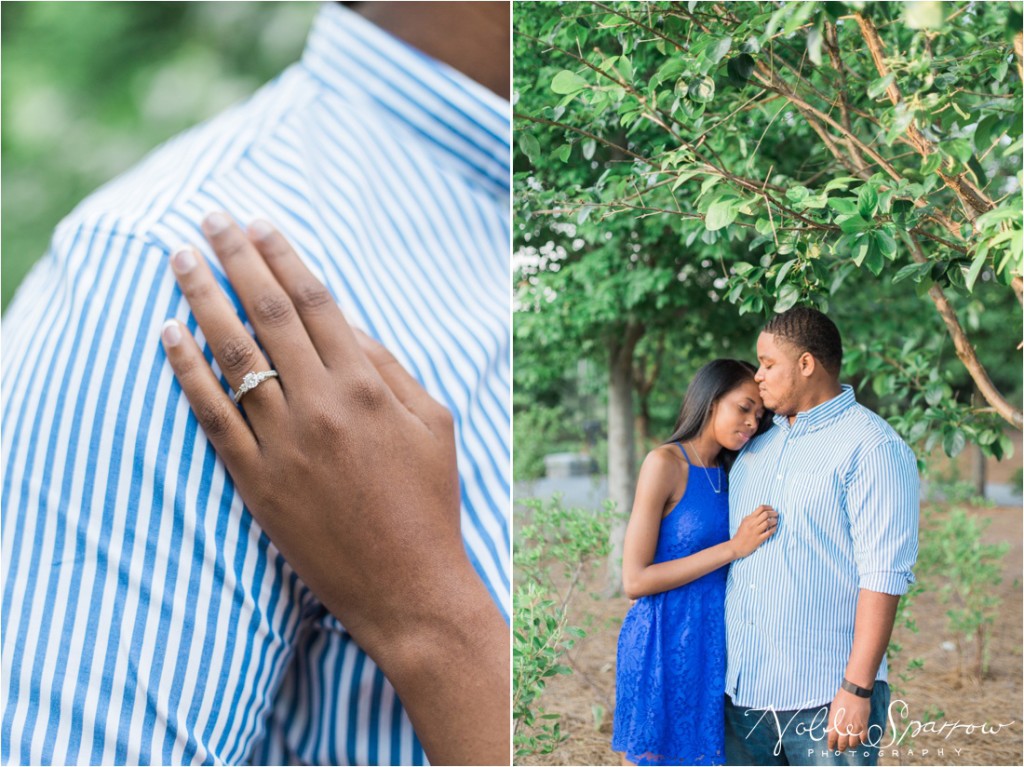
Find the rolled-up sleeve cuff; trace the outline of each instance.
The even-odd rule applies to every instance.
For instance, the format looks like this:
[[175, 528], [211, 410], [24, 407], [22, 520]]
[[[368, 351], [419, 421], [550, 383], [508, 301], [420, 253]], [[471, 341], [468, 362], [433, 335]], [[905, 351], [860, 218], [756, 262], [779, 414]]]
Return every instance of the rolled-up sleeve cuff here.
[[899, 596], [905, 594], [915, 581], [913, 573], [909, 571], [876, 571], [861, 574], [859, 581], [859, 588], [876, 592]]

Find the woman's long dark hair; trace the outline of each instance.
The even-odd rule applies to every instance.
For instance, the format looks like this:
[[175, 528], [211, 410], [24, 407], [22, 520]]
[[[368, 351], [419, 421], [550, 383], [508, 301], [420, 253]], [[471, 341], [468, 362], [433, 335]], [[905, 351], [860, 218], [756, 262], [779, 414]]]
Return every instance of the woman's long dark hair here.
[[[686, 391], [674, 431], [665, 444], [688, 441], [698, 436], [708, 424], [715, 402], [745, 382], [754, 378], [757, 369], [748, 362], [724, 358], [711, 361], [698, 370]], [[737, 455], [736, 451], [723, 449], [719, 457], [722, 468], [728, 471]], [[771, 414], [766, 411], [759, 424], [757, 434], [761, 433], [771, 426]]]

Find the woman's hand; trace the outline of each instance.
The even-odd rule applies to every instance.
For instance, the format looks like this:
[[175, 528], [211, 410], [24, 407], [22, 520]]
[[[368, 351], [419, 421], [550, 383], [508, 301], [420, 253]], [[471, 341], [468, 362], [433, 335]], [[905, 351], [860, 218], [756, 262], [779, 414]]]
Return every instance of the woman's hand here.
[[170, 260], [179, 284], [230, 386], [237, 392], [246, 373], [271, 370], [264, 348], [278, 374], [245, 393], [240, 402], [244, 416], [222, 387], [194, 340], [180, 323], [168, 321], [162, 334], [168, 359], [204, 431], [223, 460], [250, 512], [303, 580], [388, 675], [407, 708], [432, 763], [508, 763], [508, 628], [466, 556], [460, 532], [460, 499], [452, 416], [431, 398], [384, 348], [350, 327], [328, 291], [305, 266], [283, 237], [265, 222], [254, 222], [246, 234], [221, 213], [206, 218], [203, 229], [244, 307], [261, 345], [245, 329], [202, 257], [191, 247], [177, 251]]
[[738, 559], [748, 556], [777, 531], [778, 514], [771, 506], [761, 505], [752, 513], [743, 518], [737, 531], [731, 540]]

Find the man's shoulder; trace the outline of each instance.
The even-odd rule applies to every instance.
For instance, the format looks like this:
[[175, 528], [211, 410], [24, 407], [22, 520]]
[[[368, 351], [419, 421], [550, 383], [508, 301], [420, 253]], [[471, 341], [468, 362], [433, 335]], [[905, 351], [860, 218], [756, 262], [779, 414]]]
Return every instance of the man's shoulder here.
[[850, 431], [861, 442], [872, 445], [892, 442], [906, 446], [905, 442], [896, 430], [881, 416], [860, 403], [854, 403], [847, 411], [843, 428]]
[[853, 444], [853, 468], [862, 464], [865, 457], [879, 450], [885, 450], [898, 463], [916, 466], [916, 457], [912, 449], [895, 429], [881, 416], [859, 403], [855, 403], [849, 410], [843, 424], [843, 432], [849, 434]]
[[307, 79], [298, 68], [292, 67], [244, 100], [225, 109], [209, 119], [174, 136], [152, 150], [134, 165], [88, 195], [57, 225], [52, 245], [58, 254], [82, 233], [98, 232], [112, 236], [143, 240], [168, 251], [181, 244], [186, 230], [198, 231], [198, 221], [216, 203], [204, 200], [210, 180], [230, 176], [242, 161], [271, 136], [277, 123], [314, 94]]

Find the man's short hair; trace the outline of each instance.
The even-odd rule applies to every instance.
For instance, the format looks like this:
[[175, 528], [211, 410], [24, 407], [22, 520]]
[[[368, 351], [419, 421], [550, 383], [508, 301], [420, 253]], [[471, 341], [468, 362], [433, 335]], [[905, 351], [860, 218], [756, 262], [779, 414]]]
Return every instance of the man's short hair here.
[[832, 375], [838, 377], [841, 367], [843, 354], [841, 337], [838, 328], [824, 313], [809, 307], [795, 307], [787, 311], [776, 315], [764, 326], [763, 331], [777, 337], [785, 339], [802, 353], [807, 351]]

